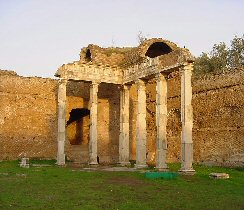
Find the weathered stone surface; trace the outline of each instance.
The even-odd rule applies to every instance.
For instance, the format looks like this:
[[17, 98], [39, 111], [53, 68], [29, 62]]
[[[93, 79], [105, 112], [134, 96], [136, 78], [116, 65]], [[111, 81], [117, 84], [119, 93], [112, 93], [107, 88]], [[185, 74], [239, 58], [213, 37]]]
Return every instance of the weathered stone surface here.
[[192, 84], [191, 80], [193, 68], [193, 64], [186, 64], [181, 71], [181, 113], [182, 131], [182, 135], [181, 139], [182, 145], [182, 160], [181, 169], [179, 169], [183, 172], [190, 172], [192, 173], [194, 171], [192, 167], [193, 159], [193, 143], [192, 138], [193, 118], [192, 97]]
[[80, 60], [72, 63], [64, 64], [59, 68], [55, 74], [55, 76], [65, 79], [70, 79], [74, 80], [110, 83], [115, 84], [124, 84], [134, 82], [140, 79], [145, 78], [158, 73], [163, 72], [167, 73], [172, 72], [176, 69], [184, 65], [184, 62], [191, 62], [195, 59], [187, 49], [178, 47], [177, 45], [170, 41], [159, 38], [155, 38], [146, 40], [137, 47], [131, 48], [102, 48], [96, 45], [91, 44], [81, 50], [80, 56]]
[[[130, 91], [129, 104], [129, 116], [123, 113], [123, 120], [120, 121], [119, 90], [117, 85], [100, 83], [97, 102], [97, 155], [101, 163], [114, 163], [119, 161], [119, 140], [120, 122], [124, 122], [123, 127], [129, 127], [130, 159], [136, 159], [136, 132], [146, 137], [146, 143], [143, 139], [142, 147], [137, 147], [138, 150], [143, 151], [143, 164], [147, 160], [155, 163], [156, 149], [157, 128], [165, 128], [156, 123], [156, 81], [153, 77], [161, 71], [168, 75], [167, 122], [167, 162], [180, 162], [182, 155], [181, 148], [186, 148], [187, 154], [194, 150], [194, 161], [208, 164], [233, 165], [244, 166], [244, 145], [242, 140], [244, 135], [244, 108], [243, 104], [244, 96], [244, 76], [243, 71], [235, 72], [224, 75], [213, 76], [192, 80], [193, 88], [192, 102], [193, 116], [187, 102], [183, 110], [183, 119], [181, 123], [181, 80], [177, 71], [185, 62], [194, 60], [188, 51], [180, 48], [171, 43], [156, 39], [147, 41], [135, 50], [135, 55], [132, 49], [99, 52], [96, 48], [91, 54], [91, 60], [82, 60], [82, 54], [80, 61], [65, 65], [56, 74], [67, 79], [79, 79], [88, 81], [121, 84], [142, 78], [147, 81], [145, 95], [137, 94], [136, 84], [132, 84]], [[15, 72], [0, 71], [0, 159], [11, 159], [22, 158], [24, 153], [31, 158], [56, 158], [58, 127], [64, 139], [64, 127], [66, 126], [65, 156], [69, 159], [86, 163], [88, 159], [89, 129], [89, 116], [82, 117], [82, 134], [76, 135], [81, 132], [80, 122], [75, 121], [65, 126], [63, 121], [58, 123], [57, 98], [57, 81], [51, 79], [18, 77]], [[81, 81], [68, 81], [67, 88], [66, 115], [62, 114], [62, 119], [69, 120], [73, 109], [89, 109], [89, 84]], [[158, 57], [147, 57], [148, 50], [154, 42], [162, 42], [168, 44], [168, 52]], [[192, 124], [192, 116], [194, 120], [193, 135], [192, 142], [187, 137], [181, 146], [181, 135], [182, 127], [188, 132]], [[116, 63], [121, 62], [125, 59], [129, 65], [123, 73], [122, 65], [112, 66]], [[80, 144], [76, 145], [78, 135], [82, 139]], [[108, 66], [104, 65], [109, 59], [113, 59]], [[138, 128], [143, 126], [143, 132], [138, 132]], [[158, 97], [163, 96], [159, 92]], [[158, 106], [163, 105], [159, 101]], [[143, 125], [146, 118], [146, 126]], [[184, 120], [186, 115], [188, 120]], [[163, 115], [158, 119], [162, 119]]]
[[210, 173], [209, 176], [210, 178], [217, 179], [229, 179], [229, 174], [225, 173]]
[[[58, 80], [33, 77], [28, 78], [6, 73], [0, 76], [0, 145], [0, 159], [5, 160], [18, 159], [25, 155], [31, 158], [52, 159], [56, 159], [57, 151], [58, 118], [57, 105]], [[99, 85], [98, 102], [98, 135], [98, 156], [101, 163], [117, 163], [119, 156], [118, 150], [119, 128], [119, 90], [115, 85], [107, 84], [103, 84]], [[87, 163], [88, 161], [89, 115], [84, 120], [84, 127], [83, 140], [80, 145], [71, 145], [70, 143], [77, 132], [77, 126], [67, 125], [67, 140], [65, 143], [65, 154], [69, 160], [72, 160]], [[68, 82], [67, 87], [66, 121], [69, 120], [71, 110], [78, 108], [88, 108], [89, 96], [89, 84], [82, 82]]]
[[129, 103], [130, 105], [129, 88], [131, 87], [124, 85], [126, 86], [121, 87], [120, 94], [120, 126], [119, 145], [119, 164], [123, 165], [127, 165], [130, 164], [129, 159], [129, 153], [130, 155], [129, 146]]
[[[244, 134], [244, 109], [243, 105], [244, 97], [244, 76], [243, 72], [235, 72], [223, 75], [213, 76], [192, 80], [193, 90], [193, 96], [192, 100], [194, 125], [193, 128], [193, 134], [194, 154], [193, 158], [195, 162], [204, 163], [214, 165], [237, 166], [244, 166], [244, 141], [242, 141]], [[180, 162], [181, 156], [181, 148], [180, 144], [181, 134], [181, 101], [179, 83], [180, 85], [180, 75], [176, 75], [168, 80], [168, 120], [167, 127], [168, 153], [167, 162]], [[155, 116], [156, 110], [155, 87], [156, 83], [155, 79], [148, 82], [147, 93], [148, 97], [147, 104], [148, 111], [147, 116], [147, 130], [149, 134], [147, 141], [147, 152], [155, 152], [156, 132]], [[130, 108], [132, 113], [134, 108]], [[132, 86], [131, 90], [135, 89]]]
[[167, 157], [167, 129], [166, 131], [167, 123], [167, 81], [164, 75], [159, 74], [158, 76], [157, 74], [156, 95], [156, 123], [157, 129], [156, 150], [156, 168], [160, 170], [164, 170], [168, 169], [166, 161]]
[[147, 139], [146, 120], [146, 89], [145, 82], [142, 80], [138, 80], [137, 83], [137, 115], [136, 134], [136, 166], [137, 168], [141, 168], [146, 167], [146, 147]]
[[22, 158], [24, 154], [28, 157], [45, 158], [56, 158], [57, 150], [57, 81], [50, 79], [46, 79], [34, 77], [32, 78], [16, 76], [17, 75], [4, 75], [0, 77], [0, 159], [13, 159]]
[[89, 132], [90, 136], [89, 147], [89, 163], [90, 165], [94, 165], [98, 164], [97, 157], [98, 157], [97, 148], [97, 144], [98, 139], [97, 130], [98, 124], [97, 120], [98, 114], [97, 112], [98, 110], [97, 106], [98, 102], [98, 83], [93, 83], [91, 84], [90, 85], [90, 102], [89, 100], [90, 108], [90, 128]]

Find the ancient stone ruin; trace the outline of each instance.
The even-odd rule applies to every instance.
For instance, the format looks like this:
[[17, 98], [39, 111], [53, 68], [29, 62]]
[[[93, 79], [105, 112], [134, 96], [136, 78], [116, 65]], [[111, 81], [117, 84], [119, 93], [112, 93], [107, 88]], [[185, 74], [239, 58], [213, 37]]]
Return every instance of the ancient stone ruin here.
[[72, 63], [62, 65], [58, 70], [55, 75], [60, 78], [58, 96], [58, 152], [57, 159], [58, 165], [65, 165], [66, 119], [66, 85], [68, 80], [83, 81], [90, 83], [90, 98], [89, 102], [90, 114], [89, 151], [89, 164], [94, 165], [98, 164], [97, 159], [98, 155], [97, 150], [97, 120], [98, 88], [100, 83], [111, 83], [120, 86], [120, 123], [119, 146], [119, 164], [124, 165], [129, 164], [129, 134], [130, 130], [129, 119], [130, 111], [129, 104], [130, 100], [129, 91], [130, 87], [134, 82], [137, 86], [137, 107], [136, 144], [136, 167], [141, 168], [146, 167], [146, 149], [147, 139], [146, 116], [146, 87], [145, 83], [151, 78], [156, 78], [156, 125], [157, 129], [156, 156], [156, 167], [160, 170], [167, 170], [166, 155], [167, 157], [167, 133], [166, 129], [167, 123], [167, 76], [173, 72], [179, 71], [181, 76], [181, 95], [182, 147], [182, 172], [193, 172], [192, 164], [193, 160], [193, 145], [192, 138], [193, 116], [192, 106], [191, 102], [192, 98], [192, 93], [191, 78], [194, 58], [187, 49], [180, 48], [175, 44], [166, 40], [160, 39], [151, 39], [146, 41], [136, 48], [109, 48], [105, 49], [91, 44], [80, 52], [80, 60]]
[[130, 161], [135, 161], [138, 168], [148, 165], [154, 165], [161, 170], [167, 170], [167, 163], [174, 162], [182, 162], [181, 170], [187, 172], [193, 172], [192, 162], [211, 165], [244, 166], [244, 105], [244, 70], [224, 74], [197, 78], [192, 77], [194, 58], [187, 49], [177, 47], [174, 43], [161, 39], [151, 39], [134, 48], [102, 48], [94, 44], [82, 49], [79, 60], [69, 64], [62, 65], [56, 72], [57, 79], [34, 77], [22, 77], [11, 71], [0, 70], [0, 160], [22, 159], [23, 155], [31, 159], [57, 159], [59, 165], [65, 164], [65, 159], [80, 164], [112, 164], [119, 163], [124, 166]]

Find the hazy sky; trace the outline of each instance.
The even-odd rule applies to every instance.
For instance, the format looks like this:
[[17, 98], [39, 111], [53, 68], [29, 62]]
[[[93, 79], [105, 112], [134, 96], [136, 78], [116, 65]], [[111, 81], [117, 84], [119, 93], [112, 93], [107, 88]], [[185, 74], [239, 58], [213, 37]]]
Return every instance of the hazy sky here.
[[154, 37], [161, 37], [174, 42], [182, 47], [185, 46], [190, 49], [193, 54], [197, 56], [202, 52], [210, 51], [213, 45], [222, 41], [228, 43], [235, 35], [240, 36], [244, 33], [244, 0], [166, 0], [61, 0], [0, 0], [0, 69], [15, 70], [19, 75], [34, 76], [52, 77], [58, 67], [65, 63], [74, 61], [79, 59], [79, 53], [81, 48], [87, 46], [90, 42], [104, 47], [111, 46], [136, 46], [138, 43], [137, 36], [140, 31], [149, 38]]

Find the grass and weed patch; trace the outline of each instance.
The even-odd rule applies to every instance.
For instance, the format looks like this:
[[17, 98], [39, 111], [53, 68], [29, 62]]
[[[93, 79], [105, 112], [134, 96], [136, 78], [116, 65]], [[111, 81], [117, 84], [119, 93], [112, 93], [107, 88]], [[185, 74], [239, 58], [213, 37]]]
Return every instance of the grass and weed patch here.
[[[184, 176], [180, 175], [171, 180], [163, 179], [147, 179], [143, 173], [137, 172], [116, 172], [94, 171], [80, 171], [79, 168], [73, 168], [57, 167], [53, 161], [30, 161], [31, 164], [48, 164], [52, 166], [35, 167], [31, 165], [29, 169], [19, 167], [19, 161], [4, 161], [0, 163], [0, 209], [244, 209], [244, 181], [243, 170], [218, 167], [210, 167], [195, 165], [196, 175], [192, 176]], [[230, 179], [226, 180], [213, 180], [208, 177], [210, 172], [222, 172], [230, 174]], [[170, 164], [170, 171], [177, 171], [181, 165], [178, 164]]]

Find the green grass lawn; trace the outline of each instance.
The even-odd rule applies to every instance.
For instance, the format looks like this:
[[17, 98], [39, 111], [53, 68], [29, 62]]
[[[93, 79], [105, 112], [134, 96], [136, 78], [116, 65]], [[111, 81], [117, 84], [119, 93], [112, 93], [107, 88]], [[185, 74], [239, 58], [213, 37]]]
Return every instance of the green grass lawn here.
[[[179, 176], [175, 179], [170, 180], [160, 179], [152, 180], [146, 179], [144, 173], [134, 172], [100, 172], [96, 171], [88, 172], [83, 172], [76, 168], [60, 168], [54, 165], [54, 161], [39, 161], [39, 163], [48, 163], [53, 165], [50, 167], [31, 167], [28, 169], [20, 168], [17, 161], [5, 162], [0, 162], [0, 209], [102, 209], [204, 209], [244, 209], [244, 171], [240, 170], [216, 167], [195, 166], [196, 175], [192, 176]], [[231, 179], [225, 180], [213, 180], [207, 176], [212, 172], [224, 172], [229, 173]], [[173, 172], [179, 169], [179, 165], [174, 164], [169, 166]]]

